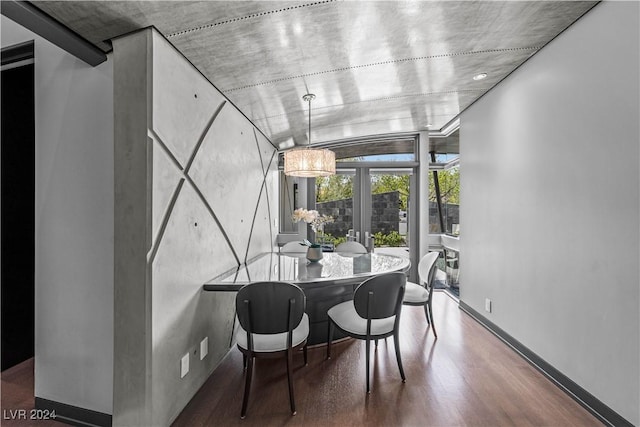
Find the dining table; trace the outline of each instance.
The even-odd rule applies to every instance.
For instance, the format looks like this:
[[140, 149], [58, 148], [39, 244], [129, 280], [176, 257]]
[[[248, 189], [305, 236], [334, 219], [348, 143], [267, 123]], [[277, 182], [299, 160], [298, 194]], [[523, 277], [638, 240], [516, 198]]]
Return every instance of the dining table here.
[[[381, 274], [399, 271], [407, 273], [411, 265], [410, 260], [404, 257], [373, 252], [364, 254], [329, 252], [323, 253], [323, 258], [315, 263], [307, 260], [305, 252], [265, 252], [230, 270], [207, 281], [203, 286], [205, 292], [235, 292], [246, 284], [265, 281], [282, 281], [296, 284], [304, 291], [306, 298], [306, 312], [309, 318], [310, 326], [308, 345], [319, 345], [327, 342], [328, 332], [328, 322], [327, 311], [336, 304], [352, 299], [355, 288], [366, 279]], [[337, 330], [334, 338], [338, 339], [344, 337]]]

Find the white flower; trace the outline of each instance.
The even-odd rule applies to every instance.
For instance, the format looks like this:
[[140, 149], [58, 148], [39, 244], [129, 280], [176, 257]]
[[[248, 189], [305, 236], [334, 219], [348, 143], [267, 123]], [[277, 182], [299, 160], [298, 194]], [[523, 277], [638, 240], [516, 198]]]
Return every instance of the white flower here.
[[325, 224], [334, 222], [334, 221], [333, 217], [325, 215], [321, 215], [323, 216], [319, 216], [314, 220], [311, 223], [312, 228], [314, 232], [318, 232], [319, 231], [323, 232], [324, 226]]
[[333, 217], [325, 215], [320, 215], [317, 210], [309, 210], [302, 208], [298, 208], [293, 212], [292, 217], [293, 222], [303, 221], [311, 225], [314, 232], [323, 231], [324, 225], [327, 223], [335, 222], [334, 221]]
[[308, 210], [304, 218], [304, 221], [307, 223], [311, 223], [315, 221], [319, 216], [319, 212], [315, 210]]
[[292, 218], [293, 222], [298, 222], [302, 220], [307, 223], [311, 223], [319, 217], [318, 211], [314, 210], [309, 210], [302, 208], [297, 208], [293, 213]]
[[297, 208], [293, 213], [292, 218], [293, 222], [298, 222], [302, 220], [303, 221], [307, 223], [311, 223], [316, 217], [317, 216], [313, 213], [316, 212], [317, 215], [317, 211], [311, 211], [307, 210], [303, 208]]

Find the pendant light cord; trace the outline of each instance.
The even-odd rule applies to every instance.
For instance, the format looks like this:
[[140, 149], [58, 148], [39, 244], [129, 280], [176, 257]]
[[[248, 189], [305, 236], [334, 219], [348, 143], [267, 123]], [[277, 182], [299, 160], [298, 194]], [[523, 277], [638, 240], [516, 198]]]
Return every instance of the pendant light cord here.
[[311, 101], [315, 98], [315, 94], [308, 93], [302, 96], [303, 100], [308, 101], [308, 125], [309, 129], [308, 140], [307, 148], [311, 148]]
[[309, 97], [308, 100], [308, 126], [309, 130], [308, 143], [309, 148], [311, 144], [311, 99], [313, 98]]

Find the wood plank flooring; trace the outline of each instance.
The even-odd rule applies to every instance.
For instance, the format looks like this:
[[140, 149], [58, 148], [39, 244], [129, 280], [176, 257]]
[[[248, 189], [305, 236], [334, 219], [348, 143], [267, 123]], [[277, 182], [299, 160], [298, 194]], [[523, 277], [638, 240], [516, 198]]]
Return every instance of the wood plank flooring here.
[[[31, 426], [46, 427], [55, 427], [59, 426], [64, 427], [65, 424], [51, 420], [31, 419], [33, 414], [29, 411], [34, 410], [34, 359], [31, 358], [2, 372], [1, 377], [1, 403], [2, 413], [0, 416], [0, 425], [4, 426], [19, 427]], [[25, 413], [16, 412], [24, 409]]]
[[[434, 292], [434, 313], [439, 339], [435, 341], [432, 333], [427, 331], [423, 308], [404, 306], [402, 315], [401, 348], [407, 380], [403, 385], [397, 367], [392, 339], [381, 342], [372, 360], [372, 390], [370, 396], [365, 393], [364, 341], [348, 340], [334, 344], [332, 360], [325, 360], [325, 347], [309, 349], [309, 365], [304, 367], [301, 353], [294, 358], [297, 416], [291, 416], [289, 409], [285, 362], [279, 359], [263, 359], [256, 362], [247, 418], [241, 421], [240, 414], [244, 382], [241, 353], [235, 348], [222, 362], [172, 425], [176, 427], [213, 426], [504, 426], [596, 426], [602, 424], [499, 340], [459, 309], [456, 302], [443, 292]], [[33, 409], [33, 358], [2, 373], [2, 410]], [[0, 419], [2, 426], [29, 426], [52, 427], [64, 425], [53, 421], [10, 420]]]
[[278, 359], [265, 359], [256, 361], [247, 417], [241, 421], [240, 414], [244, 383], [241, 353], [235, 349], [223, 361], [175, 421], [173, 426], [351, 426], [597, 426], [602, 424], [497, 338], [459, 309], [456, 302], [443, 292], [434, 292], [434, 315], [439, 338], [435, 341], [432, 333], [427, 331], [423, 308], [403, 306], [400, 346], [407, 382], [402, 384], [397, 366], [392, 339], [380, 342], [372, 366], [372, 388], [370, 396], [365, 394], [365, 346], [363, 341], [347, 340], [334, 345], [331, 360], [325, 360], [325, 347], [309, 349], [309, 365], [304, 367], [301, 353], [294, 358], [295, 391], [297, 415], [291, 416], [289, 409], [285, 362]]

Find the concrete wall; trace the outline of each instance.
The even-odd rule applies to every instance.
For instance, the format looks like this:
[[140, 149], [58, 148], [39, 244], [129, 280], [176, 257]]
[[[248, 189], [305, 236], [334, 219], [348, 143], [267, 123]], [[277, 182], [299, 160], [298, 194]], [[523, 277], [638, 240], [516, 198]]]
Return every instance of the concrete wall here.
[[[461, 220], [463, 224], [461, 299], [629, 421], [640, 425], [639, 396], [639, 203], [639, 4], [635, 2], [602, 2], [461, 115]], [[493, 299], [493, 313], [484, 312], [485, 298]]]
[[[204, 282], [274, 247], [277, 233], [277, 152], [270, 142], [155, 30], [144, 30], [114, 41], [116, 132], [116, 194], [115, 211], [116, 259], [114, 425], [168, 425], [180, 412], [229, 350], [234, 314], [234, 293], [204, 293], [201, 288]], [[181, 379], [180, 360], [188, 353], [190, 361], [190, 372]], [[200, 342], [208, 337], [208, 355], [200, 361]]]
[[[381, 232], [384, 234], [388, 234], [393, 231], [398, 232], [400, 219], [399, 196], [399, 191], [372, 195], [371, 233]], [[346, 236], [349, 229], [353, 229], [353, 198], [349, 198], [320, 203], [316, 203], [316, 210], [322, 215], [333, 216], [334, 222], [325, 225], [325, 232], [337, 238]]]
[[112, 414], [113, 320], [113, 91], [112, 64], [110, 60], [95, 68], [90, 66], [2, 15], [2, 47], [31, 40], [35, 41], [36, 203], [35, 304], [35, 396], [41, 398], [103, 413]]

